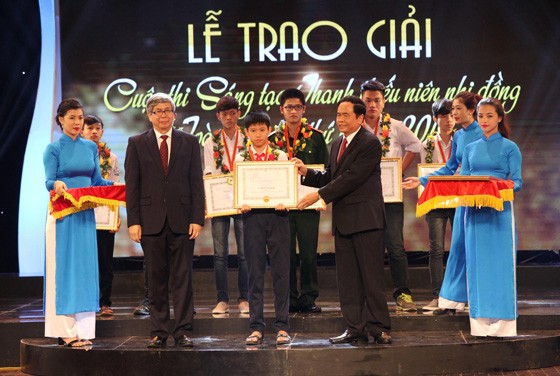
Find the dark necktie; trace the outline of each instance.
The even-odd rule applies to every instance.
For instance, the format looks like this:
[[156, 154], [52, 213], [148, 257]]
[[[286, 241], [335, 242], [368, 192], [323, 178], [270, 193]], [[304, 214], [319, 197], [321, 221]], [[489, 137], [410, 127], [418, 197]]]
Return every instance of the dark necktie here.
[[167, 135], [163, 135], [160, 137], [162, 141], [160, 145], [160, 156], [162, 164], [164, 175], [167, 175], [168, 161], [168, 146], [166, 140], [168, 137]]
[[345, 137], [344, 137], [341, 145], [339, 151], [337, 158], [337, 162], [338, 162], [345, 151], [347, 146], [347, 141]]

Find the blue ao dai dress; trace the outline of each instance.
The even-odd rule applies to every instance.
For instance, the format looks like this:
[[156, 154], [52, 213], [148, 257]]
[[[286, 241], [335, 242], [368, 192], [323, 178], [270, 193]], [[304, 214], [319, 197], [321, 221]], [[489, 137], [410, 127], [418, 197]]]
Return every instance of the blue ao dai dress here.
[[[468, 299], [467, 292], [465, 258], [464, 227], [464, 207], [458, 207], [455, 212], [453, 223], [451, 245], [443, 280], [439, 295], [438, 306], [441, 308], [463, 310]], [[445, 166], [431, 174], [420, 178], [421, 184], [425, 186], [430, 175], [443, 176], [447, 175], [451, 176], [456, 174], [457, 170], [461, 168], [461, 163], [465, 147], [471, 143], [479, 140], [483, 137], [483, 133], [478, 122], [475, 121], [465, 128], [461, 129], [453, 134], [452, 153]]]
[[[516, 247], [515, 216], [512, 202], [504, 202], [504, 210], [500, 211], [487, 207], [469, 207], [465, 209], [465, 239], [468, 298], [470, 309], [471, 334], [475, 336], [490, 336], [503, 337], [516, 335], [517, 302], [516, 279]], [[522, 188], [522, 159], [520, 151], [516, 144], [499, 133], [494, 133], [487, 140], [484, 136], [481, 140], [468, 145], [465, 149], [463, 156], [461, 175], [487, 175], [503, 179], [513, 180], [515, 193]]]
[[[91, 339], [95, 337], [95, 313], [99, 308], [99, 286], [96, 233], [94, 213], [91, 209], [69, 215], [58, 220], [49, 215], [47, 221], [46, 239], [45, 302], [45, 337], [53, 337]], [[64, 133], [59, 140], [48, 145], [43, 156], [47, 190], [53, 190], [55, 180], [63, 181], [68, 189], [95, 186], [113, 185], [111, 181], [102, 179], [99, 165], [98, 150], [95, 143], [79, 137], [74, 140]]]

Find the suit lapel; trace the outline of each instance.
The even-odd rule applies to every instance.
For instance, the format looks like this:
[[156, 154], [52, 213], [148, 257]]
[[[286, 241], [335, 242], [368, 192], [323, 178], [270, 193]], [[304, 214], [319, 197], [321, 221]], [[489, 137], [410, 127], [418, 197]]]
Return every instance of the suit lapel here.
[[[352, 153], [357, 146], [355, 145], [359, 145], [362, 135], [364, 131], [368, 132], [362, 127], [361, 127], [347, 147], [340, 159], [336, 164], [336, 168], [333, 172], [333, 174], [338, 170], [340, 166], [341, 166], [348, 160], [348, 156]], [[342, 141], [342, 137], [338, 140], [337, 157], [338, 155], [338, 151], [340, 148]], [[335, 160], [336, 162], [336, 158], [335, 156]]]
[[146, 148], [149, 154], [154, 161], [154, 163], [158, 166], [161, 173], [163, 176], [163, 168], [159, 152], [158, 143], [155, 132], [152, 127], [146, 134], [145, 140], [146, 144]]
[[334, 177], [334, 175], [338, 169], [339, 164], [337, 161], [337, 159], [340, 149], [343, 138], [342, 134], [341, 136], [334, 141], [331, 150], [331, 166], [333, 166], [332, 173]]
[[174, 129], [172, 129], [171, 146], [171, 151], [169, 163], [168, 168], [168, 174], [169, 174], [173, 167], [177, 158], [177, 156], [181, 149], [182, 145], [182, 140], [178, 135], [178, 131]]

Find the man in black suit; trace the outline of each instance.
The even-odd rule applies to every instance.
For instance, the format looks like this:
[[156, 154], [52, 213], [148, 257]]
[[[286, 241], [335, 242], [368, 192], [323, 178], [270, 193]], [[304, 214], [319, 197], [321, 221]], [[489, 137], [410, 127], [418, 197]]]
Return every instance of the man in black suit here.
[[336, 120], [339, 130], [343, 135], [333, 142], [329, 165], [323, 173], [308, 168], [299, 160], [294, 158], [299, 173], [305, 177], [303, 184], [320, 188], [318, 192], [308, 194], [299, 201], [298, 208], [303, 209], [321, 198], [327, 203], [332, 203], [333, 233], [335, 237], [336, 267], [342, 315], [346, 323], [347, 329], [341, 336], [330, 338], [332, 344], [349, 343], [368, 340], [368, 331], [373, 337], [375, 343], [388, 344], [392, 341], [390, 334], [390, 320], [385, 293], [384, 278], [384, 238], [385, 220], [381, 181], [381, 144], [377, 137], [362, 127], [367, 109], [362, 100], [354, 96], [349, 96], [341, 99], [338, 105]]
[[169, 333], [168, 328], [170, 317], [168, 284], [171, 277], [171, 291], [173, 299], [175, 327], [171, 333], [175, 339], [175, 345], [183, 347], [193, 347], [193, 342], [187, 335], [192, 329], [193, 313], [192, 262], [195, 239], [199, 234], [204, 223], [204, 197], [200, 149], [196, 138], [189, 134], [173, 129], [173, 123], [176, 117], [174, 103], [171, 97], [162, 93], [156, 93], [147, 100], [146, 113], [154, 128], [129, 138], [125, 161], [125, 170], [127, 217], [130, 237], [134, 241], [140, 243], [144, 252], [148, 284], [152, 331], [148, 348], [157, 348], [164, 347]]

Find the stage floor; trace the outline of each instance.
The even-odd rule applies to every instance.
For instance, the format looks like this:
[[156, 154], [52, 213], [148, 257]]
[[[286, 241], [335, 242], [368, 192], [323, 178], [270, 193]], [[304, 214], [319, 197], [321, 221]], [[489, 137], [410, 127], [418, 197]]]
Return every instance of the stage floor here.
[[[315, 357], [320, 362], [347, 356], [350, 349], [354, 356], [365, 350], [370, 356], [371, 351], [379, 351], [392, 359], [396, 356], [406, 357], [398, 351], [414, 348], [421, 349], [437, 347], [440, 353], [455, 350], [461, 352], [468, 348], [487, 348], [488, 352], [495, 351], [494, 346], [502, 346], [501, 341], [473, 338], [469, 333], [468, 313], [459, 313], [455, 316], [433, 316], [430, 311], [404, 312], [397, 311], [391, 294], [387, 292], [388, 305], [391, 312], [393, 344], [389, 346], [381, 346], [370, 343], [357, 346], [347, 345], [331, 346], [328, 337], [340, 334], [344, 329], [339, 307], [337, 290], [331, 287], [322, 289], [317, 303], [324, 311], [319, 314], [309, 314], [295, 313], [290, 315], [292, 343], [286, 350], [286, 359], [291, 354], [291, 361], [297, 363], [296, 357]], [[195, 316], [193, 338], [195, 345], [194, 351], [174, 348], [172, 338], [168, 339], [168, 347], [157, 352], [172, 359], [175, 355], [205, 357], [211, 352], [235, 364], [235, 359], [259, 353], [265, 363], [278, 354], [272, 329], [265, 333], [265, 342], [254, 351], [244, 345], [244, 339], [250, 332], [248, 325], [248, 315], [239, 313], [236, 304], [230, 305], [230, 314], [212, 315], [211, 311], [215, 304], [214, 288], [212, 284], [195, 290]], [[66, 354], [75, 350], [57, 348], [54, 339], [42, 338], [44, 319], [42, 312], [42, 298], [0, 298], [0, 341], [4, 354], [1, 359], [13, 359], [8, 363], [4, 362], [0, 367], [17, 367], [19, 363], [19, 339], [25, 338], [24, 347]], [[146, 352], [145, 346], [149, 338], [149, 316], [135, 316], [131, 313], [141, 300], [141, 294], [121, 294], [117, 292], [113, 298], [114, 317], [97, 317], [97, 338], [90, 354], [108, 352], [115, 353]], [[546, 340], [558, 352], [558, 340], [550, 337], [560, 334], [560, 289], [520, 289], [519, 294], [519, 335], [512, 343], [530, 340]], [[560, 374], [560, 367], [541, 368], [541, 370], [513, 371], [443, 373], [438, 370], [437, 374], [489, 375], [511, 375]], [[431, 295], [427, 289], [413, 289], [414, 299], [419, 309], [430, 301]], [[267, 289], [265, 296], [265, 313], [268, 329], [272, 326], [273, 311], [271, 290]], [[16, 369], [0, 369], [0, 376], [22, 374]], [[553, 366], [560, 363], [550, 363], [545, 366]], [[422, 357], [420, 352], [413, 356]], [[384, 374], [391, 374], [390, 370]]]

